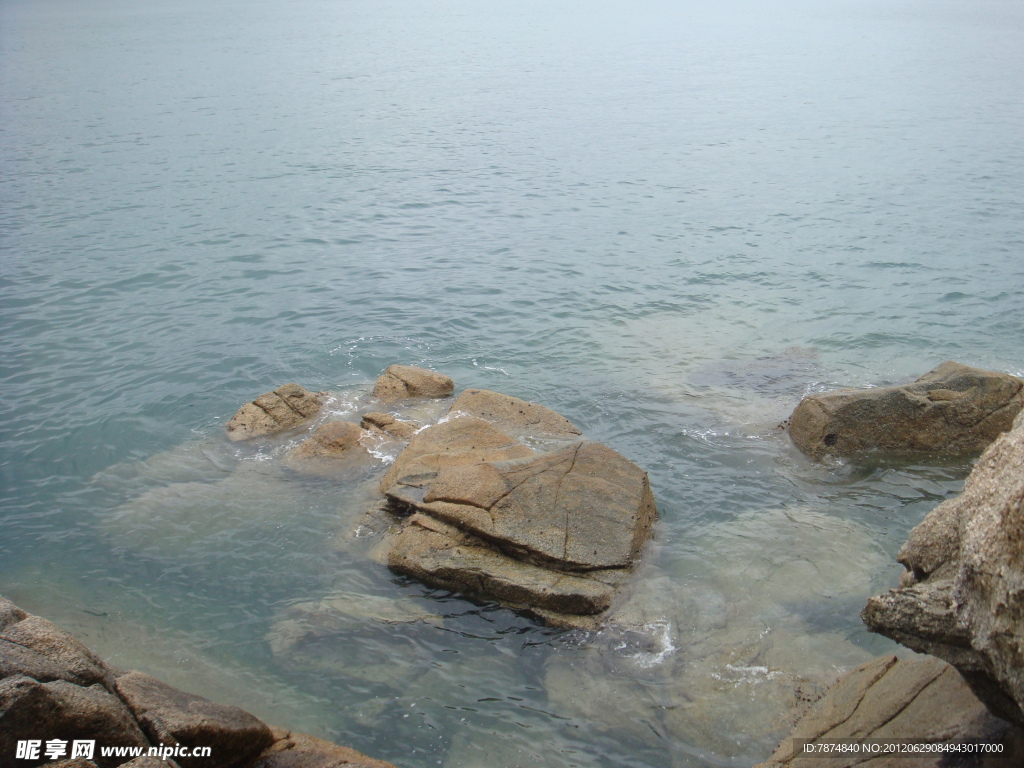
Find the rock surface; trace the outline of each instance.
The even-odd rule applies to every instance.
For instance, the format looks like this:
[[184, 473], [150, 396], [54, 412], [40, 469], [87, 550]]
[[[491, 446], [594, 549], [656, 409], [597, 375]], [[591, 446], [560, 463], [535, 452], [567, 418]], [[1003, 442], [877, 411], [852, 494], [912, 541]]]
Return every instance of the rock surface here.
[[790, 436], [799, 449], [813, 458], [857, 456], [874, 451], [894, 454], [925, 453], [963, 456], [979, 453], [999, 435], [1009, 429], [1024, 405], [1024, 382], [1012, 376], [982, 370], [947, 361], [910, 384], [893, 387], [858, 390], [844, 390], [807, 396], [795, 409], [789, 421]]
[[309, 474], [329, 475], [366, 466], [372, 461], [372, 456], [360, 440], [370, 434], [355, 423], [343, 421], [333, 421], [320, 425], [310, 437], [303, 441], [290, 452], [285, 460], [285, 465], [296, 471]]
[[370, 412], [363, 415], [360, 426], [365, 430], [371, 431], [375, 430], [397, 439], [407, 441], [411, 439], [418, 429], [417, 425], [407, 421], [400, 420], [389, 414], [377, 412]]
[[417, 433], [382, 479], [380, 488], [394, 510], [410, 516], [396, 533], [390, 534], [384, 559], [392, 569], [436, 586], [531, 612], [552, 624], [578, 626], [574, 617], [593, 617], [608, 609], [615, 588], [633, 566], [657, 513], [645, 472], [601, 443], [579, 440], [552, 451], [538, 454], [503, 429], [535, 438], [579, 438], [579, 432], [567, 419], [544, 407], [485, 390], [469, 390], [456, 398], [446, 419]]
[[939, 505], [913, 530], [896, 558], [907, 568], [898, 588], [870, 599], [861, 614], [870, 629], [890, 637], [915, 650], [937, 656], [955, 665], [981, 700], [999, 717], [1024, 726], [1024, 414], [1018, 417], [1011, 432], [998, 438], [985, 452], [966, 481], [962, 494]]
[[[57, 768], [157, 768], [248, 768], [255, 763], [263, 768], [325, 768], [344, 765], [387, 768], [387, 764], [320, 740], [272, 729], [241, 709], [216, 703], [179, 690], [138, 671], [119, 672], [109, 668], [76, 639], [43, 619], [25, 613], [4, 598], [0, 598], [0, 749], [0, 765]], [[145, 755], [138, 757], [100, 755], [99, 746], [149, 748], [177, 746], [211, 747], [210, 757], [159, 759]], [[41, 748], [36, 758], [16, 758], [19, 740], [66, 741], [64, 755], [47, 755]], [[90, 759], [68, 755], [74, 740], [94, 741], [96, 748]]]
[[226, 426], [227, 437], [234, 442], [275, 434], [297, 426], [311, 419], [319, 410], [326, 398], [325, 393], [310, 393], [297, 384], [289, 383], [261, 395], [251, 402], [240, 407]]
[[[1017, 749], [1009, 724], [992, 716], [976, 698], [953, 667], [931, 656], [903, 660], [889, 654], [861, 665], [840, 679], [806, 713], [768, 761], [754, 768], [896, 768], [900, 766], [919, 768], [937, 768], [954, 765], [949, 759], [957, 755], [937, 753], [923, 757], [865, 756], [862, 752], [826, 757], [820, 755], [802, 756], [795, 754], [804, 740], [818, 744], [840, 739], [857, 740], [877, 739], [887, 741], [906, 740], [917, 743], [956, 744], [967, 742], [984, 742], [1004, 745], [1004, 750]], [[1005, 750], [998, 765], [1016, 765], [1021, 757]], [[980, 761], [955, 765], [985, 765]]]
[[420, 367], [403, 365], [390, 365], [376, 381], [373, 391], [374, 396], [385, 402], [391, 402], [412, 397], [442, 398], [451, 395], [454, 390], [454, 383], [450, 377]]

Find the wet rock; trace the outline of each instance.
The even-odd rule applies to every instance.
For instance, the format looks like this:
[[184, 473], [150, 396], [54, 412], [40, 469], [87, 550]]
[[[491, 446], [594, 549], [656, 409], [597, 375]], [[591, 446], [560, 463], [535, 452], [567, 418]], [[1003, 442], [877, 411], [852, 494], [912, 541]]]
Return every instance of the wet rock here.
[[953, 362], [945, 362], [912, 383], [902, 386], [861, 390], [844, 390], [807, 396], [795, 409], [790, 419], [789, 434], [799, 449], [813, 458], [855, 456], [874, 451], [895, 454], [917, 454], [924, 453], [963, 456], [979, 453], [1000, 434], [1009, 429], [1024, 405], [1024, 382], [1012, 376], [969, 367]]
[[117, 677], [116, 689], [153, 743], [194, 747], [210, 747], [212, 757], [176, 757], [182, 768], [237, 768], [247, 764], [274, 742], [270, 729], [255, 717], [237, 708], [212, 702], [207, 699], [181, 691], [145, 674], [134, 670]]
[[451, 405], [449, 414], [464, 414], [482, 419], [509, 434], [576, 439], [581, 435], [580, 430], [567, 419], [549, 408], [500, 393], [481, 389], [467, 389], [460, 394]]
[[441, 467], [472, 464], [533, 456], [533, 451], [513, 438], [484, 421], [473, 417], [459, 417], [438, 423], [416, 434], [385, 474], [380, 483], [380, 491], [386, 494], [399, 478], [409, 478], [419, 475], [434, 475]]
[[291, 469], [305, 474], [334, 475], [340, 472], [356, 470], [370, 465], [374, 458], [360, 441], [370, 433], [353, 423], [344, 421], [333, 421], [319, 426], [310, 437], [302, 442], [287, 455], [285, 465]]
[[363, 415], [360, 426], [366, 430], [375, 430], [397, 439], [405, 441], [409, 441], [417, 431], [417, 425], [406, 421], [402, 421], [389, 414], [377, 412], [370, 412]]
[[310, 393], [297, 384], [289, 383], [261, 395], [253, 401], [242, 406], [225, 426], [228, 440], [239, 441], [275, 434], [295, 427], [311, 419], [319, 410], [327, 398], [325, 393]]
[[354, 768], [395, 768], [391, 764], [368, 757], [352, 749], [336, 745], [308, 735], [285, 732], [277, 737], [273, 745], [260, 755], [250, 768], [340, 768], [345, 765]]
[[420, 367], [403, 365], [390, 365], [376, 381], [373, 391], [374, 396], [385, 402], [390, 402], [413, 397], [439, 398], [451, 395], [454, 390], [454, 384], [450, 377]]
[[[18, 741], [30, 739], [90, 740], [108, 746], [149, 747], [148, 741], [121, 700], [99, 685], [84, 687], [62, 680], [42, 683], [23, 675], [13, 675], [0, 680], [0, 757], [5, 765], [16, 763], [13, 759]], [[101, 768], [111, 768], [123, 762], [124, 758], [105, 758], [96, 754], [94, 761]], [[30, 768], [49, 761], [43, 757], [37, 760], [16, 761]]]
[[912, 531], [897, 557], [907, 570], [901, 578], [899, 588], [869, 599], [861, 615], [869, 628], [920, 652], [932, 654], [956, 666], [978, 697], [999, 717], [1024, 726], [1024, 557], [1024, 414], [1018, 417], [1011, 432], [998, 438], [984, 453], [967, 480], [960, 496], [940, 504]]
[[[887, 768], [898, 764], [895, 757], [879, 757], [866, 760], [864, 754], [848, 754], [827, 758], [819, 756], [800, 757], [793, 755], [799, 739], [820, 743], [833, 739], [875, 739], [887, 741], [906, 740], [918, 743], [958, 743], [973, 741], [1006, 743], [1012, 735], [1006, 723], [992, 716], [974, 696], [953, 667], [935, 658], [923, 657], [902, 660], [892, 655], [878, 658], [861, 665], [840, 679], [800, 720], [768, 761], [756, 768], [814, 768], [828, 765], [834, 768]], [[950, 765], [949, 756], [938, 753], [923, 758], [916, 756], [912, 765], [927, 768]], [[1009, 755], [1007, 765], [1017, 762]]]

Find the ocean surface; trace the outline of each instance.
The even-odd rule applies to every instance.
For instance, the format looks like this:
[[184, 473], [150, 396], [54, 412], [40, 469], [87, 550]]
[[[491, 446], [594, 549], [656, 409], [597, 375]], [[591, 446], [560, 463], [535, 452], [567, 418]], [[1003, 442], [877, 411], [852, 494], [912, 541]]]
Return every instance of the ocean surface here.
[[[1017, 0], [862, 0], [755, 2], [368, 0], [4, 0], [0, 5], [0, 481], [0, 594], [78, 634], [116, 666], [141, 668], [180, 687], [244, 707], [270, 722], [336, 740], [403, 767], [745, 767], [769, 756], [797, 706], [849, 666], [897, 646], [864, 630], [857, 615], [866, 598], [895, 584], [899, 544], [926, 512], [961, 489], [970, 461], [817, 465], [802, 457], [776, 428], [806, 392], [904, 382], [948, 360], [1024, 375], [1024, 5]], [[632, 623], [592, 634], [549, 630], [497, 606], [473, 603], [392, 575], [375, 562], [358, 520], [391, 453], [354, 478], [315, 481], [289, 473], [279, 460], [289, 445], [229, 446], [222, 427], [242, 402], [287, 381], [332, 393], [332, 413], [350, 418], [369, 407], [373, 379], [391, 362], [420, 365], [452, 375], [458, 387], [490, 388], [550, 406], [648, 471], [661, 518], [625, 604]], [[273, 653], [287, 610], [328, 599], [347, 607], [301, 655]], [[392, 609], [429, 620], [378, 621]], [[423, 405], [411, 415], [429, 421], [441, 412]]]

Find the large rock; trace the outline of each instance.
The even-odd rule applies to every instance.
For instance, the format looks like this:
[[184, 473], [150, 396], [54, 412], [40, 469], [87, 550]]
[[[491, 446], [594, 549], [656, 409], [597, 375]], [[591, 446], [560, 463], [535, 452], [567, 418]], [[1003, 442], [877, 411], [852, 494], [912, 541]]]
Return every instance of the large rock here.
[[[33, 739], [60, 739], [70, 743], [75, 740], [93, 740], [104, 746], [149, 747], [149, 742], [122, 701], [99, 685], [81, 686], [62, 680], [43, 683], [23, 675], [12, 675], [0, 680], [0, 765], [23, 765], [29, 768], [48, 762], [47, 758], [23, 761], [14, 759], [18, 741]], [[93, 761], [101, 768], [111, 768], [125, 762], [125, 758], [102, 757], [97, 751]]]
[[1024, 382], [1012, 376], [982, 370], [947, 361], [909, 385], [861, 390], [844, 390], [807, 396], [795, 409], [789, 421], [789, 433], [799, 449], [813, 458], [857, 456], [874, 451], [893, 454], [923, 453], [961, 456], [979, 453], [1000, 434], [1009, 429], [1024, 405]]
[[349, 768], [395, 768], [391, 764], [371, 758], [349, 748], [336, 745], [308, 735], [282, 731], [275, 734], [276, 739], [273, 745], [268, 749], [252, 764], [251, 768], [341, 768], [345, 765]]
[[238, 708], [212, 702], [205, 698], [181, 691], [143, 673], [132, 670], [116, 678], [116, 689], [153, 743], [190, 747], [210, 747], [213, 759], [205, 757], [176, 757], [182, 768], [237, 768], [247, 764], [274, 742], [269, 727], [250, 714]]
[[261, 395], [251, 402], [240, 407], [226, 426], [227, 437], [233, 441], [238, 441], [275, 434], [290, 429], [308, 421], [317, 413], [327, 398], [325, 393], [310, 393], [297, 384], [289, 383]]
[[395, 364], [388, 366], [375, 383], [373, 395], [383, 401], [388, 402], [414, 397], [440, 398], [450, 396], [454, 390], [454, 384], [450, 377], [420, 367]]
[[[572, 617], [593, 617], [608, 609], [614, 589], [633, 565], [656, 517], [656, 510], [645, 472], [602, 444], [583, 440], [548, 453], [537, 453], [490, 422], [453, 408], [447, 419], [416, 434], [381, 481], [381, 489], [393, 509], [411, 516], [397, 532], [390, 534], [384, 559], [392, 569], [436, 586], [478, 598], [496, 600], [560, 626], [594, 625]], [[571, 424], [553, 411], [497, 394], [477, 390], [465, 401], [472, 410], [523, 435], [531, 424], [541, 425], [546, 437], [578, 436]]]
[[556, 412], [544, 406], [500, 393], [481, 389], [467, 389], [460, 394], [451, 405], [449, 413], [469, 415], [485, 420], [505, 432], [512, 434], [523, 434], [535, 437], [549, 437], [579, 439], [581, 431], [567, 419]]
[[44, 619], [23, 613], [7, 600], [0, 597], [0, 678], [21, 674], [43, 683], [61, 680], [84, 686], [96, 684], [109, 688], [113, 678], [102, 662], [75, 638]]
[[896, 558], [906, 567], [898, 588], [870, 599], [861, 614], [870, 629], [890, 637], [915, 650], [940, 657], [955, 665], [981, 700], [998, 716], [1024, 726], [1024, 414], [1018, 417], [1011, 432], [998, 438], [985, 452], [966, 481], [962, 494], [935, 507], [912, 532]]
[[[755, 768], [896, 768], [903, 765], [916, 768], [939, 768], [953, 764], [950, 760], [956, 753], [935, 752], [921, 756], [871, 756], [861, 752], [834, 753], [830, 756], [800, 754], [804, 743], [826, 745], [835, 740], [846, 740], [860, 744], [867, 740], [937, 744], [957, 744], [976, 742], [1003, 745], [1005, 765], [1016, 765], [1021, 756], [1009, 754], [1006, 750], [1014, 749], [1013, 734], [1006, 723], [992, 716], [976, 698], [953, 667], [935, 658], [923, 657], [902, 660], [892, 655], [878, 658], [861, 665], [836, 682], [799, 721], [769, 760]], [[981, 763], [958, 763], [955, 765], [977, 765]]]

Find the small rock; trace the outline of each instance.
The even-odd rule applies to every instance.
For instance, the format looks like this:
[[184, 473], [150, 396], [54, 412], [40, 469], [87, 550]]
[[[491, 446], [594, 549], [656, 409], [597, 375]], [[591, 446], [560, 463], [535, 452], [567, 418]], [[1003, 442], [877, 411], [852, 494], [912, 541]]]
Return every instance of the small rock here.
[[297, 426], [311, 419], [318, 411], [326, 399], [326, 393], [310, 393], [297, 384], [290, 383], [259, 396], [253, 401], [242, 406], [226, 425], [226, 432], [229, 440], [238, 441], [275, 434]]
[[409, 441], [419, 428], [414, 424], [406, 421], [401, 421], [389, 414], [374, 412], [364, 414], [360, 425], [363, 429], [379, 431], [399, 440]]
[[305, 734], [289, 733], [279, 739], [269, 748], [260, 755], [250, 768], [340, 768], [344, 766], [351, 768], [395, 768], [392, 764], [371, 758], [352, 749], [339, 746]]
[[369, 465], [372, 461], [372, 456], [360, 440], [370, 434], [352, 422], [334, 421], [322, 425], [315, 430], [311, 437], [305, 440], [289, 453], [285, 460], [285, 465], [291, 469], [300, 473], [332, 476], [340, 472], [356, 470]]
[[420, 367], [401, 365], [392, 365], [387, 367], [382, 375], [377, 379], [373, 391], [374, 396], [385, 402], [389, 402], [412, 397], [442, 398], [451, 395], [454, 390], [454, 383], [450, 377]]
[[980, 453], [1000, 434], [1010, 428], [1014, 419], [1024, 406], [1024, 382], [1012, 376], [969, 367], [953, 362], [945, 362], [909, 385], [861, 390], [844, 390], [807, 396], [795, 409], [790, 419], [789, 434], [799, 449], [813, 458], [854, 456], [874, 451], [896, 454], [916, 454], [923, 453], [965, 456]]

